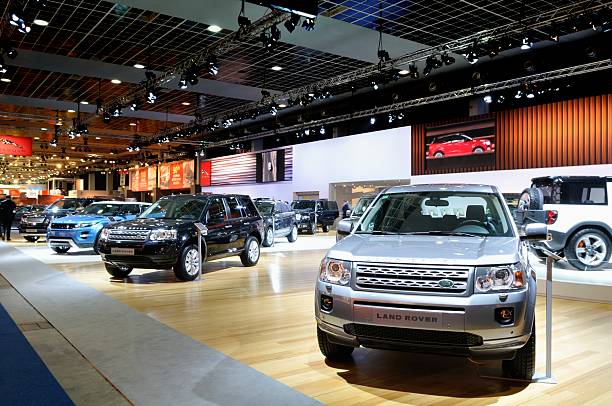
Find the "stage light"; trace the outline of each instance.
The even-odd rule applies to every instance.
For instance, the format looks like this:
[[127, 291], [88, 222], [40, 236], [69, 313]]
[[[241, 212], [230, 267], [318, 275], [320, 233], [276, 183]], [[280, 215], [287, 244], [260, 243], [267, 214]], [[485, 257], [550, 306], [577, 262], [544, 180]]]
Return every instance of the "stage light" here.
[[111, 115], [116, 118], [121, 116], [122, 112], [121, 107], [119, 106], [115, 106], [111, 111]]
[[270, 109], [270, 113], [272, 116], [276, 116], [277, 114], [277, 106], [273, 104], [274, 105], [271, 105]]
[[376, 119], [375, 117], [371, 117], [369, 120], [370, 125], [374, 125], [376, 123]]
[[147, 90], [147, 95], [146, 100], [147, 98], [147, 103], [152, 104], [154, 104], [157, 98], [157, 96], [154, 88], [153, 87], [149, 87]]
[[373, 81], [372, 80], [371, 85], [374, 90], [378, 90], [379, 88], [379, 86], [377, 82], [375, 81]]
[[523, 92], [520, 90], [518, 90], [515, 95], [514, 97], [517, 99], [519, 99], [523, 96]]
[[292, 13], [290, 19], [285, 22], [284, 25], [288, 32], [291, 34], [299, 23], [300, 19], [300, 16]]
[[380, 62], [387, 62], [391, 60], [389, 53], [385, 50], [384, 49], [380, 49], [379, 51], [378, 49], [377, 55], [379, 59]]
[[530, 49], [533, 45], [533, 42], [530, 36], [527, 35], [523, 37], [522, 42], [521, 48], [522, 50], [526, 50]]
[[121, 80], [117, 79], [111, 79], [111, 83], [116, 84], [121, 84], [122, 82]]
[[249, 26], [250, 28], [251, 23], [250, 19], [245, 16], [241, 15], [238, 18], [238, 22], [240, 29], [247, 29]]
[[40, 26], [48, 26], [49, 24], [49, 22], [45, 20], [41, 19], [34, 19], [33, 22], [33, 24]]
[[138, 69], [144, 69], [145, 67], [144, 65], [139, 63], [135, 63], [133, 66]]
[[17, 50], [13, 47], [9, 46], [6, 46], [3, 48], [5, 53], [10, 59], [14, 59], [16, 58], [18, 54]]
[[497, 99], [497, 103], [501, 104], [505, 102], [505, 96], [501, 95], [499, 95]]
[[443, 63], [448, 66], [454, 64], [456, 60], [455, 59], [453, 56], [449, 55], [446, 52], [442, 54], [441, 57]]
[[400, 73], [398, 74], [404, 76], [409, 74], [409, 71], [404, 69], [402, 70], [401, 70], [397, 73]]
[[211, 26], [207, 27], [207, 30], [211, 32], [216, 33], [220, 32], [222, 30], [221, 27], [220, 27], [216, 25], [209, 25]]
[[429, 64], [426, 64], [425, 68], [423, 70], [423, 74], [425, 77], [429, 75], [431, 72], [433, 68], [433, 66]]
[[9, 23], [12, 25], [16, 26], [18, 31], [24, 34], [28, 33], [31, 31], [31, 27], [27, 25], [22, 15], [22, 12], [14, 11], [10, 13], [9, 18]]
[[103, 122], [105, 123], [109, 123], [111, 120], [111, 114], [108, 112], [104, 112], [103, 115]]
[[484, 102], [488, 104], [492, 103], [493, 100], [491, 95], [487, 95], [483, 97]]
[[326, 131], [325, 127], [321, 126], [323, 127], [320, 127], [319, 132], [322, 136], [323, 135], [327, 132]]
[[466, 60], [471, 64], [475, 64], [478, 60], [479, 59], [477, 54], [473, 50], [469, 50], [467, 54], [465, 56]]
[[273, 25], [270, 29], [270, 37], [273, 42], [277, 42], [280, 40], [281, 36], [281, 32], [276, 25]]
[[409, 66], [409, 73], [410, 77], [414, 79], [418, 79], [420, 75], [419, 74], [418, 68], [415, 63], [411, 63]]
[[210, 55], [207, 60], [208, 72], [212, 75], [214, 76], [218, 74], [219, 70], [219, 66], [216, 58], [214, 55]]
[[185, 74], [181, 75], [178, 85], [179, 88], [182, 89], [187, 89], [188, 85], [187, 86], [187, 81], [185, 78]]
[[303, 21], [302, 26], [305, 31], [310, 31], [314, 30], [316, 22], [316, 20], [312, 18], [307, 18]]
[[139, 103], [138, 99], [133, 99], [130, 103], [129, 108], [131, 109], [129, 110], [135, 111], [139, 110]]
[[281, 71], [282, 69], [282, 67], [277, 65], [272, 67], [271, 66], [271, 70], [276, 71]]
[[7, 78], [1, 78], [0, 81], [4, 82], [5, 83], [10, 83], [11, 81], [11, 79]]

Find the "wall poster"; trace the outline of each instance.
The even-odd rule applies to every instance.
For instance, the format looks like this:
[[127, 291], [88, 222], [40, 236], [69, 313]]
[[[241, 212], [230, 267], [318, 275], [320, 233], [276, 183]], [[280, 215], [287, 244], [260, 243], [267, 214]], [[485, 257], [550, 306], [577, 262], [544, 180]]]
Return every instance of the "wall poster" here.
[[164, 164], [159, 164], [159, 188], [163, 190], [190, 189], [194, 184], [194, 162], [190, 160], [188, 161], [181, 161]]
[[32, 138], [26, 137], [17, 137], [6, 135], [0, 135], [0, 155], [28, 156], [32, 156]]

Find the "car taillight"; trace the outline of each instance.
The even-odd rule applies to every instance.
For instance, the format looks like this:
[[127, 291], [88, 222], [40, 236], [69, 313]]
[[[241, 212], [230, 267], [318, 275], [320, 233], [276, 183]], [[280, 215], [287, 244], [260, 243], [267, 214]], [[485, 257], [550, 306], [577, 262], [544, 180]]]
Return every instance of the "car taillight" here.
[[558, 216], [558, 212], [555, 210], [547, 210], [546, 217], [546, 222], [549, 226], [550, 225], [554, 224], [557, 220]]

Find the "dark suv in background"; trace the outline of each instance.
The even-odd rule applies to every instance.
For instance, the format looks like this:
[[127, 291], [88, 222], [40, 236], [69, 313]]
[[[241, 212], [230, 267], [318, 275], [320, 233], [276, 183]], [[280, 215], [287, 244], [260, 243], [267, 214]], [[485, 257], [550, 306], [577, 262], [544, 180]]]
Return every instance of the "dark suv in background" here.
[[263, 221], [256, 207], [248, 196], [240, 195], [178, 195], [163, 197], [153, 204], [135, 220], [111, 224], [102, 229], [97, 247], [109, 274], [115, 277], [124, 278], [135, 268], [162, 269], [173, 268], [176, 277], [181, 280], [193, 280], [198, 276], [202, 263], [199, 256], [196, 223], [204, 223], [207, 228], [202, 240], [202, 250], [205, 261], [238, 255], [245, 266], [253, 266], [257, 264], [260, 254], [260, 246], [263, 234]]
[[288, 203], [279, 200], [265, 199], [256, 199], [255, 204], [263, 219], [264, 225], [264, 238], [262, 244], [266, 248], [273, 244], [274, 238], [279, 237], [286, 237], [289, 242], [294, 242], [297, 240], [298, 232], [296, 217], [295, 213]]
[[46, 236], [48, 227], [52, 219], [69, 215], [75, 214], [83, 210], [92, 203], [104, 200], [99, 198], [63, 198], [46, 207], [43, 211], [35, 211], [22, 216], [19, 228], [19, 233], [28, 241], [32, 242], [36, 241], [42, 236]]
[[335, 221], [339, 216], [339, 211], [337, 202], [324, 199], [319, 199], [317, 200], [299, 200], [292, 202], [291, 207], [295, 212], [299, 231], [306, 231], [312, 234], [315, 234], [317, 230], [317, 226], [320, 226], [324, 232], [328, 232]]

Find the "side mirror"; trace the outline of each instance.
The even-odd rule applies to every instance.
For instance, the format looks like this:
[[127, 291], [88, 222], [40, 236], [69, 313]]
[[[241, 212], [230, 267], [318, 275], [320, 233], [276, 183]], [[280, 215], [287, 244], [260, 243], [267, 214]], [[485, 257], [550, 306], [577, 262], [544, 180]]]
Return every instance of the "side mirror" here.
[[353, 223], [354, 222], [349, 219], [346, 219], [339, 221], [336, 228], [337, 234], [344, 235], [346, 235], [350, 234], [353, 228]]
[[527, 224], [524, 228], [524, 233], [521, 237], [521, 240], [526, 241], [542, 241], [548, 239], [548, 234], [547, 225], [543, 223], [533, 223]]

